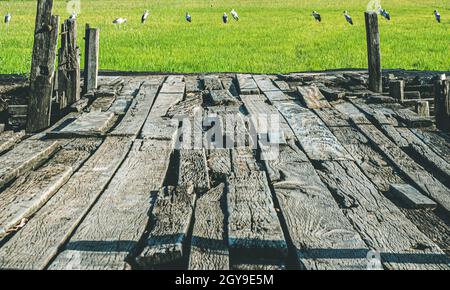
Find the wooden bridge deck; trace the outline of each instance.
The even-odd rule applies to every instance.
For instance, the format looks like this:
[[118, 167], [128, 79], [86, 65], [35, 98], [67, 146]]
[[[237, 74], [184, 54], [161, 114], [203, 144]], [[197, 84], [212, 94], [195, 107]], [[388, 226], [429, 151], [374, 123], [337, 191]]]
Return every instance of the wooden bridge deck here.
[[[239, 74], [101, 77], [99, 90], [72, 106], [80, 111], [69, 114], [47, 131], [31, 136], [6, 131], [0, 134], [0, 268], [5, 269], [264, 269], [363, 269], [377, 264], [375, 258], [379, 255], [383, 269], [449, 269], [450, 239], [450, 137], [434, 128], [430, 120], [420, 117], [384, 96], [374, 95], [365, 89], [366, 75], [339, 72], [335, 74], [300, 74], [281, 76]], [[258, 123], [254, 116], [267, 116], [280, 121], [278, 132]], [[240, 137], [249, 135], [253, 124], [258, 139], [249, 138], [239, 147]], [[231, 146], [219, 148], [223, 136]], [[210, 125], [200, 123], [204, 115], [211, 121]], [[194, 147], [188, 146], [189, 140], [200, 140]], [[226, 121], [229, 116], [239, 117], [231, 124]], [[211, 125], [220, 130], [211, 135]], [[213, 140], [213, 146], [206, 146], [208, 140]]]

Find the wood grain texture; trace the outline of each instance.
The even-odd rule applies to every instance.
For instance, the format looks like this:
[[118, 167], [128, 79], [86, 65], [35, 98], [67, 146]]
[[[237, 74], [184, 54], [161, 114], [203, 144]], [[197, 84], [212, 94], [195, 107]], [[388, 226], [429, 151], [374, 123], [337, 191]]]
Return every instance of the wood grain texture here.
[[229, 255], [228, 246], [226, 242], [226, 220], [224, 210], [226, 190], [224, 182], [199, 197], [196, 202], [194, 223], [191, 244], [188, 270], [229, 270]]
[[172, 93], [179, 94], [184, 94], [186, 85], [184, 81], [184, 76], [175, 75], [171, 75], [169, 76], [168, 76], [161, 88], [160, 93], [163, 94], [174, 94]]
[[218, 75], [207, 75], [201, 78], [203, 83], [204, 89], [209, 91], [216, 90], [223, 90], [223, 87]]
[[97, 137], [104, 136], [108, 131], [114, 124], [116, 120], [114, 113], [97, 111], [97, 112], [84, 113], [74, 121], [66, 126], [61, 128], [58, 128], [47, 133], [47, 137], [52, 138], [63, 138], [86, 137]]
[[255, 81], [260, 90], [265, 93], [267, 92], [274, 91], [279, 91], [279, 90], [270, 78], [266, 75], [253, 75], [253, 78]]
[[62, 251], [51, 264], [49, 269], [124, 269], [130, 267], [127, 263], [135, 253], [138, 244], [146, 229], [148, 221], [148, 214], [153, 203], [152, 192], [157, 192], [162, 185], [168, 168], [172, 150], [170, 145], [171, 141], [151, 140], [142, 141], [137, 139], [133, 145], [128, 155], [106, 189], [67, 243]]
[[374, 92], [381, 93], [382, 91], [381, 53], [380, 46], [380, 37], [378, 25], [378, 16], [377, 12], [369, 11], [371, 12], [365, 12], [365, 19], [366, 33], [368, 56], [369, 85], [369, 89]]
[[185, 248], [186, 238], [192, 221], [196, 197], [191, 188], [179, 187], [175, 188], [170, 186], [162, 188], [159, 192], [150, 218], [151, 222], [151, 227], [149, 235], [146, 241], [146, 245], [143, 251], [136, 259], [139, 266], [143, 268], [151, 268], [174, 262], [182, 258], [185, 252]]
[[4, 191], [0, 195], [0, 207], [2, 210], [0, 213], [0, 237], [4, 235], [25, 219], [27, 219], [33, 214], [53, 196], [61, 186], [67, 182], [70, 177], [91, 155], [101, 143], [101, 139], [77, 139], [65, 145], [43, 166], [33, 171], [21, 175]]
[[319, 87], [313, 86], [298, 86], [297, 89], [301, 99], [306, 106], [307, 108], [314, 109], [326, 108], [330, 107], [330, 105], [326, 99], [322, 94], [318, 88]]
[[181, 149], [180, 152], [179, 179], [177, 184], [187, 186], [192, 186], [197, 194], [207, 191], [210, 187], [208, 171], [206, 157], [205, 149]]
[[259, 91], [258, 87], [256, 83], [253, 79], [251, 75], [247, 74], [237, 74], [237, 79], [239, 86], [239, 91], [241, 95], [250, 94], [259, 94]]
[[25, 140], [6, 153], [0, 156], [0, 164], [2, 165], [0, 168], [0, 188], [4, 187], [9, 182], [13, 180], [17, 177], [33, 169], [38, 167], [56, 152], [60, 149], [61, 143], [56, 141]]
[[15, 145], [25, 138], [25, 132], [23, 131], [18, 132], [10, 131], [3, 131], [5, 132], [0, 132], [0, 155], [14, 147], [14, 145]]
[[418, 129], [412, 128], [411, 131], [415, 134], [428, 146], [437, 154], [443, 158], [445, 160], [450, 160], [450, 144], [446, 139], [442, 137], [435, 131]]
[[0, 249], [0, 268], [11, 269], [44, 269], [57, 253], [59, 248], [63, 245], [103, 191], [127, 154], [131, 146], [131, 141], [120, 137], [108, 137], [95, 153], [70, 179], [34, 216], [31, 220], [4, 245]]

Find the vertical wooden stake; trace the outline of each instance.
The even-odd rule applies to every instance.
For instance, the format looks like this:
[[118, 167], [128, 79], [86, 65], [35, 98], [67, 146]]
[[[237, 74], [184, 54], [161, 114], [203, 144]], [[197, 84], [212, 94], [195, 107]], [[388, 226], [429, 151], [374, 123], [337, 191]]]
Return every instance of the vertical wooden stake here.
[[59, 17], [52, 15], [53, 0], [37, 0], [37, 10], [35, 26], [33, 51], [30, 78], [30, 94], [28, 106], [28, 117], [26, 131], [30, 133], [34, 133], [42, 130], [50, 126], [51, 108], [53, 85], [52, 86], [55, 67], [58, 33]]
[[440, 129], [446, 131], [450, 131], [450, 99], [449, 95], [450, 87], [450, 81], [447, 79], [442, 79], [435, 82], [435, 108], [436, 126]]
[[382, 82], [381, 61], [380, 42], [380, 38], [378, 26], [378, 16], [376, 12], [371, 11], [369, 12], [365, 12], [366, 36], [367, 38], [368, 60], [369, 82], [369, 89], [374, 92], [382, 93]]
[[404, 80], [392, 80], [391, 82], [390, 80], [389, 86], [390, 96], [397, 100], [399, 103], [403, 103], [404, 101], [404, 90], [405, 84]]
[[416, 104], [416, 111], [418, 115], [424, 117], [428, 117], [430, 116], [429, 103], [428, 101], [418, 101]]
[[90, 28], [87, 24], [86, 29], [86, 43], [84, 75], [84, 84], [85, 92], [96, 89], [97, 88], [98, 68], [99, 46], [99, 29], [95, 28]]

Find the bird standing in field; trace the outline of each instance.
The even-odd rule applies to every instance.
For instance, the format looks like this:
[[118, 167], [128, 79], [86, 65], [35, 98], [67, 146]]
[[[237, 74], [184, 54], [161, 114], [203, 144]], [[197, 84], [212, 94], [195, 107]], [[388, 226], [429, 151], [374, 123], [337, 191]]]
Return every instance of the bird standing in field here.
[[353, 21], [350, 15], [349, 15], [347, 10], [343, 12], [344, 14], [344, 16], [346, 20], [349, 24], [353, 25]]
[[232, 8], [231, 14], [234, 19], [234, 20], [238, 21], [239, 20], [239, 16], [237, 12], [233, 9]]
[[391, 21], [391, 18], [389, 12], [385, 9], [381, 9], [380, 7], [379, 11], [380, 15], [384, 17], [385, 19], [389, 21], [390, 19]]
[[6, 25], [10, 25], [8, 24], [12, 21], [11, 20], [12, 17], [10, 13], [7, 13], [4, 18], [4, 22]]
[[187, 22], [191, 23], [192, 22], [192, 18], [190, 14], [187, 12], [186, 13], [185, 18]]
[[69, 20], [73, 21], [76, 20], [77, 16], [78, 15], [74, 12], [71, 12], [73, 13], [69, 16]]
[[312, 14], [313, 18], [314, 17], [316, 21], [321, 22], [322, 18], [321, 20], [321, 16], [317, 11], [313, 11]]
[[121, 25], [127, 22], [127, 19], [125, 18], [116, 18], [113, 22], [114, 25], [118, 25], [118, 28], [121, 28]]
[[226, 24], [228, 21], [228, 16], [224, 11], [223, 17], [222, 18], [224, 23]]
[[441, 16], [439, 12], [437, 11], [439, 10], [434, 10], [434, 14], [437, 22], [440, 23], [441, 23]]
[[145, 10], [144, 13], [141, 18], [141, 23], [144, 24], [148, 18], [149, 16], [149, 10]]

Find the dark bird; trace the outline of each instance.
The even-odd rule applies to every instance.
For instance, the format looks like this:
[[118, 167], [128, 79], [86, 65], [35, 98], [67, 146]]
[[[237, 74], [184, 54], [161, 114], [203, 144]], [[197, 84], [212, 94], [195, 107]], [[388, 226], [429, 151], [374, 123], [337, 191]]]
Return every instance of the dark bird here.
[[440, 23], [441, 23], [441, 17], [440, 13], [436, 10], [434, 10], [434, 14], [437, 22]]
[[317, 11], [313, 11], [312, 14], [313, 18], [314, 17], [316, 21], [321, 22], [322, 18], [321, 20], [321, 16]]
[[380, 8], [379, 11], [380, 15], [382, 16], [389, 21], [390, 19], [391, 21], [391, 18], [389, 12], [387, 10], [383, 9]]
[[186, 13], [185, 17], [186, 21], [187, 21], [191, 23], [192, 22], [192, 18], [190, 14], [187, 12]]
[[223, 16], [222, 19], [223, 17], [223, 22], [226, 24], [228, 21], [228, 15], [224, 12]]
[[349, 24], [353, 25], [353, 21], [351, 17], [348, 13], [348, 11], [345, 11], [343, 12], [346, 20]]
[[148, 18], [149, 16], [149, 10], [145, 10], [144, 13], [141, 18], [141, 23], [144, 24]]
[[233, 9], [232, 8], [231, 14], [234, 19], [234, 20], [238, 21], [239, 20], [239, 16], [237, 12]]
[[11, 21], [11, 19], [12, 17], [10, 13], [7, 13], [4, 18], [4, 22], [5, 24], [9, 24]]

